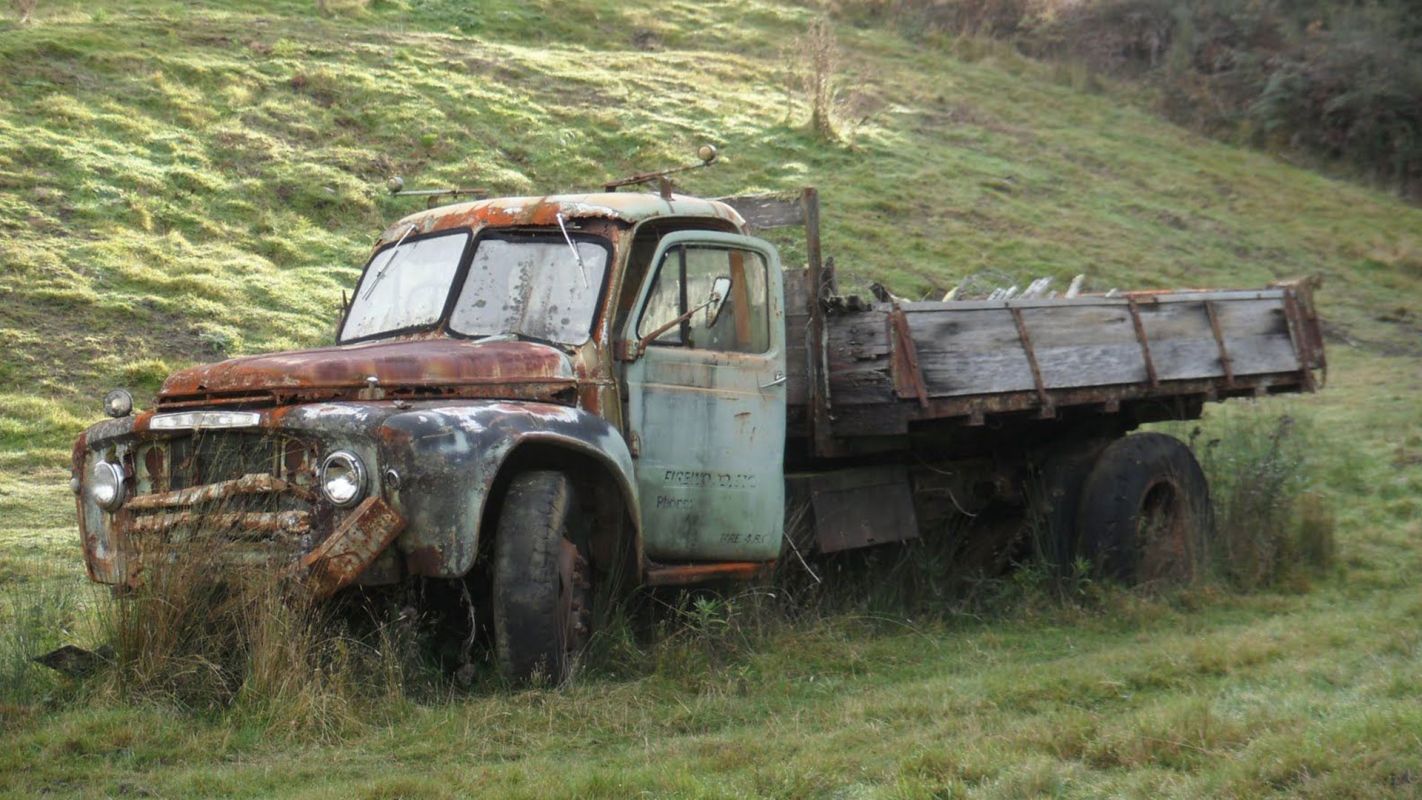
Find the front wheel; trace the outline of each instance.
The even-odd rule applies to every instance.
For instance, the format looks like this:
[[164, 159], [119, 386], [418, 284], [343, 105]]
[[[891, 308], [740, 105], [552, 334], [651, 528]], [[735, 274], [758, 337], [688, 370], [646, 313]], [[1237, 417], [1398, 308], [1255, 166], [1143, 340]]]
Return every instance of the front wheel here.
[[582, 550], [570, 535], [576, 509], [574, 487], [566, 475], [558, 471], [530, 471], [515, 476], [508, 485], [496, 531], [492, 600], [496, 657], [501, 673], [519, 682], [541, 677], [555, 683], [568, 679], [590, 629], [590, 569]]
[[1214, 536], [1214, 523], [1206, 477], [1188, 446], [1175, 437], [1156, 433], [1139, 433], [1117, 440], [1102, 450], [1083, 485], [1077, 526], [1082, 548], [1101, 574], [1128, 584], [1147, 583], [1182, 585], [1194, 581], [1205, 568], [1208, 547]]

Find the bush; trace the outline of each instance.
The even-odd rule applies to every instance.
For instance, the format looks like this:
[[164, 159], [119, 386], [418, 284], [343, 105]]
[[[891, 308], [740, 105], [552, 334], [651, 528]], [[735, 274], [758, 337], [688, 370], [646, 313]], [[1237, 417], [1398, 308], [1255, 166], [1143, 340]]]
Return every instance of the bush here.
[[1217, 573], [1234, 588], [1244, 591], [1299, 584], [1312, 572], [1317, 574], [1331, 565], [1334, 558], [1334, 518], [1325, 500], [1311, 489], [1314, 468], [1309, 456], [1311, 436], [1301, 421], [1287, 414], [1274, 416], [1257, 413], [1236, 413], [1225, 416], [1219, 425], [1212, 426], [1212, 436], [1201, 444], [1198, 435], [1191, 438], [1211, 486], [1217, 529], [1214, 559]]
[[1336, 162], [1422, 200], [1422, 18], [1404, 0], [1381, 0], [1368, 4], [1242, 0], [878, 0], [842, 4], [842, 14], [896, 22], [911, 36], [939, 32], [969, 39], [986, 36], [1007, 40], [1028, 55], [1084, 66], [1096, 72], [1148, 81], [1159, 90], [1161, 112], [1173, 120], [1219, 136], [1244, 140], [1263, 147], [1309, 154], [1325, 162]]

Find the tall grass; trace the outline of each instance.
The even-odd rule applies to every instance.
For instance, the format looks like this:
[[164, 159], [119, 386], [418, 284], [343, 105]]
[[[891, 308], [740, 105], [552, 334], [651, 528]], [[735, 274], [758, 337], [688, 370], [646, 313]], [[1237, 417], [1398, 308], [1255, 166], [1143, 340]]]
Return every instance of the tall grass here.
[[100, 607], [100, 637], [113, 648], [112, 664], [92, 685], [96, 694], [124, 702], [156, 702], [194, 712], [231, 714], [274, 730], [332, 739], [382, 718], [408, 696], [439, 687], [441, 679], [425, 657], [412, 621], [398, 615], [390, 604], [359, 594], [334, 602], [318, 602], [298, 579], [271, 564], [237, 565], [230, 547], [204, 541], [165, 549], [161, 557], [146, 559], [140, 586]]
[[9, 580], [0, 594], [0, 724], [8, 717], [22, 713], [23, 709], [51, 705], [62, 701], [72, 694], [73, 687], [56, 673], [34, 661], [35, 657], [54, 650], [75, 638], [92, 639], [96, 635], [91, 600], [100, 597], [91, 587], [78, 585], [72, 580], [43, 577], [30, 580]]

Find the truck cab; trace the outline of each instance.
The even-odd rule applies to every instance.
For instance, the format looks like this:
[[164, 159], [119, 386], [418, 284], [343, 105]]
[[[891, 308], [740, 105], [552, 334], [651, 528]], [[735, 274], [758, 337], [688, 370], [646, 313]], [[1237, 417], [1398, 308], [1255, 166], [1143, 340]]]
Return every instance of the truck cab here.
[[783, 533], [786, 361], [784, 286], [775, 247], [746, 235], [741, 216], [728, 205], [681, 195], [611, 193], [491, 199], [435, 208], [406, 217], [382, 232], [342, 315], [335, 346], [245, 357], [179, 371], [165, 380], [152, 410], [117, 415], [88, 429], [75, 444], [73, 480], [87, 568], [94, 581], [132, 588], [182, 543], [280, 565], [320, 595], [411, 580], [478, 581], [491, 595], [500, 665], [510, 674], [562, 673], [585, 635], [591, 585], [618, 576], [632, 583], [684, 583], [757, 572], [779, 555]]

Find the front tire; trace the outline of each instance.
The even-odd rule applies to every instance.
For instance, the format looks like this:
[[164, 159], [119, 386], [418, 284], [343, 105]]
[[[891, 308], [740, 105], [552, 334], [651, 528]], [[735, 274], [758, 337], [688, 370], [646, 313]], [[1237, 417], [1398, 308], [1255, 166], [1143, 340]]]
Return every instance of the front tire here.
[[567, 680], [588, 637], [590, 622], [590, 570], [582, 549], [571, 534], [576, 510], [574, 486], [565, 474], [555, 471], [530, 471], [515, 476], [508, 485], [496, 530], [492, 600], [496, 659], [502, 675], [521, 682], [541, 678], [557, 684]]
[[1205, 568], [1208, 547], [1215, 533], [1206, 477], [1188, 446], [1174, 437], [1157, 433], [1142, 433], [1120, 438], [1102, 450], [1083, 486], [1077, 527], [1083, 550], [1103, 576], [1129, 584], [1185, 585], [1197, 579]]

